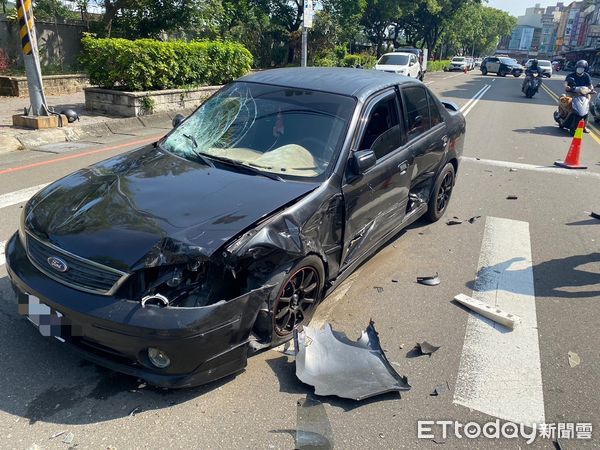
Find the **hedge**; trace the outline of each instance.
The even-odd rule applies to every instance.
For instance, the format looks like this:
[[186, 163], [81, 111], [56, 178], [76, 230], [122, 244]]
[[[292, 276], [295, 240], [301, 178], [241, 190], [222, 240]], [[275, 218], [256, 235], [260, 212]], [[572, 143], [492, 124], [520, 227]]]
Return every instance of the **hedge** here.
[[103, 38], [99, 39], [86, 35], [82, 40], [83, 48], [81, 62], [90, 79], [91, 84], [106, 88], [116, 88], [136, 91], [191, 87], [203, 85], [217, 85], [226, 83], [247, 73], [251, 68], [253, 58], [251, 53], [241, 44], [229, 42], [198, 41], [185, 42], [181, 41], [173, 41], [163, 42], [150, 39], [131, 40], [116, 38]]
[[450, 60], [438, 60], [436, 61], [428, 61], [427, 67], [427, 71], [430, 72], [442, 71], [448, 67], [450, 63]]

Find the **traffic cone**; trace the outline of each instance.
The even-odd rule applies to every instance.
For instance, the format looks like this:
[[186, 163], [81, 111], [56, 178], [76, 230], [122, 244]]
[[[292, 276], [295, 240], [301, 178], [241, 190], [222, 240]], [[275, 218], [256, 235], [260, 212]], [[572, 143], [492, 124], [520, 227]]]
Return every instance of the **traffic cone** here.
[[468, 73], [467, 66], [465, 66], [463, 71], [465, 75], [466, 74]]
[[561, 167], [571, 169], [587, 169], [587, 166], [580, 165], [580, 156], [582, 144], [583, 135], [585, 124], [585, 120], [580, 120], [576, 131], [570, 147], [565, 160], [563, 161], [555, 161], [554, 165]]

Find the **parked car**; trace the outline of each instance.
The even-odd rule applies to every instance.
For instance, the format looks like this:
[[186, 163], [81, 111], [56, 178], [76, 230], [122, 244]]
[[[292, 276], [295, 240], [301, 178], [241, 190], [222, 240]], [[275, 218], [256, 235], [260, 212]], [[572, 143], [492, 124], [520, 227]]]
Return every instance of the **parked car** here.
[[474, 63], [475, 63], [475, 67], [480, 67], [482, 62], [482, 58], [475, 58]]
[[421, 79], [422, 77], [421, 67], [415, 54], [407, 52], [393, 52], [382, 55], [376, 64], [374, 69], [382, 71], [394, 73], [414, 78]]
[[416, 56], [419, 63], [421, 67], [421, 75], [419, 78], [422, 82], [427, 72], [428, 58], [428, 49], [426, 48], [420, 49], [412, 47], [405, 46], [403, 47], [394, 48], [394, 52], [408, 53], [412, 53]]
[[452, 193], [464, 143], [465, 120], [455, 104], [441, 101], [421, 82], [379, 71], [333, 68], [292, 68], [258, 72], [226, 85], [158, 142], [74, 172], [41, 190], [24, 206], [19, 229], [6, 244], [6, 268], [19, 298], [19, 309], [46, 335], [53, 336], [93, 362], [164, 387], [184, 387], [205, 383], [239, 371], [246, 365], [249, 347], [276, 345], [290, 339], [294, 330], [309, 320], [320, 301], [393, 236], [422, 216], [436, 222], [445, 213]]
[[[552, 63], [548, 60], [538, 60], [538, 65], [541, 70], [544, 77], [551, 78], [553, 74], [553, 72]], [[531, 66], [533, 59], [529, 59], [525, 64], [525, 68], [529, 68]]]
[[470, 65], [466, 57], [460, 56], [456, 56], [452, 58], [448, 67], [448, 71], [454, 71], [458, 70], [460, 71], [469, 70]]
[[489, 73], [493, 73], [503, 77], [510, 74], [518, 78], [524, 72], [524, 68], [514, 59], [505, 57], [497, 57], [488, 57], [483, 60], [480, 68], [482, 75], [486, 75]]

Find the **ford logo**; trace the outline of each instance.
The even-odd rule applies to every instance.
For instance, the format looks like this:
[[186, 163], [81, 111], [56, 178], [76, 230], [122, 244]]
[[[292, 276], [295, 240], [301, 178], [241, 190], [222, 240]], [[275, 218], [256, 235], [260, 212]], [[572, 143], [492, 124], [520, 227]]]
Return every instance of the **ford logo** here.
[[55, 270], [59, 272], [65, 272], [68, 270], [68, 266], [65, 261], [57, 257], [52, 256], [47, 259], [48, 264]]

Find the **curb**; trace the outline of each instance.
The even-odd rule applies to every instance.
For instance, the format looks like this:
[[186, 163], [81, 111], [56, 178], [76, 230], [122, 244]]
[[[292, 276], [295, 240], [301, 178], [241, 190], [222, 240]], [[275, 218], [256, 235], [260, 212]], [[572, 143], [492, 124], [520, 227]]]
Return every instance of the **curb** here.
[[82, 125], [70, 125], [60, 128], [35, 131], [14, 135], [0, 136], [0, 154], [16, 151], [34, 149], [43, 145], [77, 141], [97, 137], [103, 137], [111, 135], [125, 134], [137, 129], [149, 128], [170, 129], [172, 118], [179, 113], [188, 115], [196, 109], [187, 109], [183, 110], [157, 113], [152, 115], [118, 119], [111, 119], [106, 121]]

